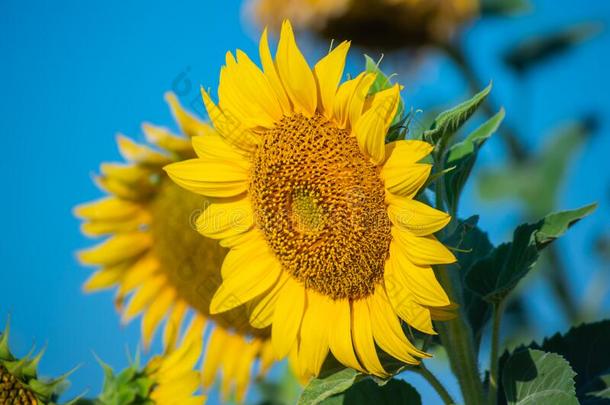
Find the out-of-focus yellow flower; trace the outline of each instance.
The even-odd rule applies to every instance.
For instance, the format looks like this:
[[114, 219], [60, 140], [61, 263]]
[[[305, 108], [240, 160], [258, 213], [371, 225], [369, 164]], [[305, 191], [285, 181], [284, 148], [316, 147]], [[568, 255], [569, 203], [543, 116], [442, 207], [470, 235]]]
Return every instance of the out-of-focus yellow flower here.
[[87, 292], [118, 286], [116, 302], [126, 322], [142, 312], [142, 338], [147, 347], [159, 325], [165, 320], [163, 339], [165, 350], [172, 350], [179, 339], [184, 321], [192, 315], [192, 330], [208, 330], [202, 364], [202, 381], [204, 387], [211, 387], [217, 376], [222, 375], [221, 389], [226, 398], [235, 389], [238, 401], [243, 399], [256, 363], [260, 359], [260, 372], [266, 370], [272, 362], [269, 330], [250, 327], [244, 306], [223, 314], [209, 315], [209, 304], [221, 281], [220, 269], [227, 251], [213, 240], [203, 237], [194, 230], [193, 222], [210, 204], [209, 200], [180, 188], [170, 181], [162, 167], [168, 163], [194, 157], [189, 137], [216, 133], [213, 129], [182, 109], [174, 95], [169, 94], [167, 98], [183, 135], [174, 135], [167, 129], [147, 124], [142, 127], [150, 145], [137, 143], [123, 136], [118, 137], [119, 150], [128, 163], [105, 163], [101, 165], [101, 175], [96, 179], [98, 185], [110, 195], [97, 201], [79, 206], [74, 210], [77, 216], [84, 219], [82, 230], [84, 234], [95, 237], [108, 237], [100, 244], [79, 253], [80, 262], [100, 268], [84, 285]]
[[415, 47], [446, 43], [461, 26], [477, 14], [479, 6], [478, 0], [251, 0], [248, 6], [248, 10], [259, 24], [278, 30], [283, 19], [289, 18], [297, 28], [311, 30], [326, 38], [342, 40], [350, 39], [357, 45], [379, 49], [389, 49], [407, 46]]
[[376, 347], [407, 364], [418, 364], [421, 358], [430, 356], [419, 349], [404, 335], [400, 319], [424, 333], [435, 334], [431, 320], [450, 317], [452, 305], [430, 265], [455, 262], [453, 254], [432, 235], [449, 223], [450, 216], [414, 199], [430, 175], [431, 164], [419, 163], [433, 148], [428, 142], [405, 140], [384, 144], [400, 100], [398, 84], [373, 94], [368, 93], [377, 75], [365, 72], [340, 84], [350, 43], [342, 42], [311, 69], [296, 44], [290, 22], [284, 22], [275, 60], [271, 56], [265, 30], [260, 42], [261, 71], [244, 52], [227, 53], [226, 64], [221, 70], [217, 106], [204, 91], [204, 102], [217, 132], [192, 138], [197, 157], [165, 167], [171, 178], [180, 186], [214, 200], [197, 221], [197, 229], [206, 236], [220, 240], [220, 245], [231, 248], [222, 265], [222, 284], [209, 305], [211, 313], [221, 314], [247, 303], [250, 309], [250, 324], [264, 330], [271, 327], [274, 352], [278, 359], [289, 355], [300, 377], [316, 376], [329, 352], [346, 366], [379, 376], [388, 376], [379, 359]]

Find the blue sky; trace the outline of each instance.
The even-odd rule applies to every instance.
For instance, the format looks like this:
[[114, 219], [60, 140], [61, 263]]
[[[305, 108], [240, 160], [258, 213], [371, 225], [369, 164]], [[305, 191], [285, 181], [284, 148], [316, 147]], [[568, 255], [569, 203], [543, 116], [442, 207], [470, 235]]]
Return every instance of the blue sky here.
[[[182, 101], [199, 107], [196, 95], [199, 85], [215, 88], [219, 69], [227, 50], [239, 48], [255, 54], [257, 30], [245, 23], [240, 2], [181, 1], [172, 3], [143, 1], [61, 2], [3, 0], [0, 4], [0, 85], [4, 96], [0, 100], [0, 132], [5, 150], [0, 169], [4, 174], [0, 210], [3, 214], [0, 254], [1, 269], [0, 324], [11, 314], [13, 348], [22, 355], [33, 345], [48, 347], [41, 365], [43, 374], [54, 375], [82, 365], [72, 377], [72, 394], [99, 391], [102, 375], [92, 353], [118, 368], [126, 365], [126, 349], [135, 350], [140, 330], [137, 322], [121, 327], [112, 304], [112, 292], [84, 296], [80, 286], [91, 272], [76, 263], [74, 252], [92, 243], [81, 236], [71, 210], [74, 205], [101, 196], [90, 180], [100, 161], [118, 159], [114, 135], [121, 132], [141, 140], [140, 125], [144, 120], [172, 127], [172, 120], [161, 95], [186, 79], [193, 85]], [[507, 119], [519, 129], [528, 147], [537, 148], [545, 143], [545, 134], [567, 120], [594, 111], [601, 119], [599, 130], [576, 156], [563, 188], [558, 207], [570, 208], [598, 200], [602, 205], [595, 216], [578, 225], [560, 245], [573, 271], [572, 278], [575, 295], [580, 296], [601, 264], [591, 255], [592, 234], [608, 228], [609, 176], [608, 164], [610, 103], [610, 36], [605, 32], [566, 55], [545, 63], [521, 83], [502, 64], [498, 55], [524, 36], [591, 19], [606, 24], [610, 19], [610, 1], [535, 0], [535, 11], [518, 18], [477, 22], [467, 33], [466, 46], [483, 81], [494, 80], [494, 95], [507, 108]], [[468, 92], [453, 66], [437, 54], [400, 74], [407, 105], [424, 109], [441, 104], [447, 106], [464, 98]], [[481, 222], [496, 243], [508, 238], [520, 211], [518, 203], [481, 204], [471, 183], [467, 188], [462, 215], [481, 213]], [[567, 327], [554, 313], [543, 282], [534, 281], [527, 293], [530, 308], [542, 318], [539, 335]], [[499, 142], [493, 139], [481, 154], [480, 167], [495, 165], [505, 159]], [[310, 41], [304, 48], [311, 59], [327, 49]], [[361, 67], [358, 50], [353, 50], [349, 68], [353, 73]], [[384, 68], [406, 70], [390, 61]], [[525, 106], [524, 88], [530, 95]], [[424, 389], [425, 398], [432, 398], [428, 389]]]

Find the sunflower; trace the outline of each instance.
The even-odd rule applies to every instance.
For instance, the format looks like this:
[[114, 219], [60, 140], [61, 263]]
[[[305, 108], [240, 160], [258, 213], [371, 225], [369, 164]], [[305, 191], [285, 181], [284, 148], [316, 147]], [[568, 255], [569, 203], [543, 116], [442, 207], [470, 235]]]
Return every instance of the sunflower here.
[[285, 17], [294, 21], [296, 27], [311, 30], [326, 38], [340, 39], [351, 38], [357, 45], [379, 48], [391, 49], [406, 46], [416, 47], [433, 44], [446, 43], [461, 26], [477, 14], [479, 6], [478, 0], [303, 0], [251, 0], [248, 8], [254, 19], [262, 24], [278, 28]]
[[202, 363], [202, 380], [204, 387], [211, 387], [218, 375], [222, 375], [221, 390], [225, 398], [235, 390], [238, 401], [243, 399], [256, 362], [260, 364], [260, 372], [265, 371], [271, 365], [272, 355], [269, 330], [249, 326], [246, 308], [238, 308], [222, 314], [210, 315], [209, 305], [213, 295], [221, 281], [220, 268], [227, 251], [214, 240], [203, 237], [192, 228], [193, 218], [209, 207], [209, 200], [180, 188], [170, 181], [162, 168], [165, 164], [195, 156], [188, 138], [195, 136], [214, 136], [214, 131], [208, 124], [201, 122], [182, 108], [174, 95], [168, 94], [167, 99], [183, 135], [176, 135], [164, 128], [144, 123], [143, 130], [150, 145], [137, 143], [124, 136], [118, 136], [118, 146], [127, 163], [106, 163], [101, 165], [101, 174], [97, 179], [98, 185], [110, 195], [100, 200], [77, 207], [74, 214], [84, 219], [82, 230], [85, 235], [96, 237], [107, 237], [102, 243], [79, 253], [80, 262], [99, 268], [85, 284], [85, 291], [93, 291], [117, 287], [116, 302], [125, 323], [142, 313], [142, 334], [144, 345], [148, 346], [160, 324], [165, 321], [162, 340], [166, 351], [176, 346], [184, 321], [192, 316], [201, 330], [211, 331], [200, 344], [206, 343]]
[[55, 379], [43, 379], [38, 376], [38, 365], [43, 355], [43, 351], [33, 357], [29, 355], [22, 358], [17, 358], [11, 351], [9, 345], [9, 326], [7, 322], [4, 332], [0, 332], [0, 405], [52, 405], [56, 404], [61, 393], [67, 387], [68, 383], [66, 379], [69, 373]]
[[221, 70], [218, 105], [202, 90], [204, 103], [217, 131], [191, 139], [198, 157], [166, 166], [167, 173], [178, 185], [212, 199], [210, 205], [196, 221], [197, 229], [206, 236], [220, 240], [221, 245], [230, 249], [222, 265], [222, 283], [209, 305], [212, 315], [227, 312], [246, 303], [252, 326], [271, 329], [272, 346], [278, 359], [290, 354], [301, 376], [316, 376], [329, 352], [344, 365], [380, 376], [388, 375], [378, 357], [376, 347], [407, 364], [415, 364], [428, 355], [413, 345], [404, 335], [400, 320], [425, 333], [434, 334], [431, 319], [446, 319], [452, 304], [435, 276], [431, 265], [456, 261], [452, 253], [432, 235], [447, 224], [451, 217], [413, 198], [428, 178], [432, 166], [418, 162], [431, 152], [433, 146], [422, 141], [402, 140], [385, 144], [385, 136], [397, 110], [400, 97], [398, 85], [374, 94], [368, 94], [376, 75], [365, 72], [339, 85], [350, 43], [344, 41], [310, 69], [296, 43], [290, 22], [284, 21], [275, 60], [271, 56], [265, 30], [260, 42], [261, 71], [244, 52], [227, 53], [226, 64]]

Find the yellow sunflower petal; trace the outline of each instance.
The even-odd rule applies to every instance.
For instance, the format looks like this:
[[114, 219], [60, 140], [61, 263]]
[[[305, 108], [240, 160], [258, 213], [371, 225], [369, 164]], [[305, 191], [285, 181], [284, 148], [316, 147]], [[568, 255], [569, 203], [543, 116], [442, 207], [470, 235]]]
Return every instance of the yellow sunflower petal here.
[[260, 141], [257, 135], [244, 126], [244, 123], [240, 121], [239, 117], [233, 115], [229, 112], [224, 112], [213, 102], [208, 94], [205, 90], [201, 89], [203, 100], [210, 119], [213, 124], [215, 129], [231, 144], [246, 151], [252, 151]]
[[225, 344], [228, 337], [226, 331], [222, 328], [214, 328], [211, 332], [209, 337], [203, 358], [202, 371], [202, 385], [207, 388], [212, 386], [222, 357], [226, 349]]
[[385, 295], [383, 288], [376, 288], [374, 294], [367, 299], [371, 316], [371, 320], [374, 339], [385, 352], [407, 364], [417, 364], [420, 362], [413, 356], [426, 357], [430, 356], [416, 348], [406, 337], [401, 327], [400, 322], [391, 307]]
[[174, 93], [168, 92], [165, 95], [165, 100], [169, 105], [172, 113], [182, 133], [190, 137], [202, 135], [209, 131], [209, 125], [196, 118], [195, 116], [185, 110], [180, 103]]
[[399, 227], [392, 227], [392, 233], [393, 239], [402, 246], [405, 256], [411, 261], [416, 264], [422, 265], [445, 264], [454, 263], [456, 259], [452, 252], [440, 242], [433, 235], [423, 236], [418, 236], [409, 231], [404, 230]]
[[397, 281], [394, 271], [387, 268], [391, 264], [391, 260], [386, 266], [385, 289], [389, 300], [397, 315], [409, 325], [422, 332], [433, 335], [436, 333], [433, 327], [431, 313], [429, 309], [416, 302], [413, 292], [404, 288], [404, 282]]
[[386, 189], [393, 194], [410, 199], [414, 197], [416, 194], [426, 182], [430, 174], [432, 165], [428, 164], [394, 165], [390, 166], [386, 163], [382, 169], [381, 174], [385, 184]]
[[227, 53], [227, 64], [221, 71], [220, 82], [218, 90], [220, 106], [225, 113], [235, 115], [243, 125], [249, 128], [262, 127], [270, 127], [283, 116], [281, 107], [271, 86], [263, 72], [251, 61], [245, 53], [238, 51], [236, 62], [231, 53]]
[[142, 130], [148, 142], [173, 153], [184, 154], [190, 153], [191, 149], [191, 145], [187, 138], [173, 134], [171, 131], [166, 128], [153, 125], [145, 122], [142, 126]]
[[352, 302], [352, 338], [355, 350], [361, 363], [367, 372], [382, 377], [387, 377], [389, 374], [385, 371], [378, 358], [373, 337], [373, 333], [371, 323], [371, 315], [366, 300], [357, 300]]
[[130, 319], [134, 317], [146, 308], [162, 289], [166, 282], [165, 278], [161, 276], [156, 276], [156, 277], [146, 281], [136, 292], [131, 298], [124, 311], [122, 319], [123, 323], [128, 323]]
[[351, 321], [351, 313], [349, 301], [345, 299], [343, 300], [336, 300], [332, 302], [334, 307], [332, 311], [334, 318], [332, 326], [329, 330], [329, 343], [330, 349], [336, 359], [342, 363], [354, 369], [364, 372], [358, 360], [354, 351], [354, 347], [352, 342]]
[[162, 319], [167, 315], [172, 304], [176, 296], [176, 291], [172, 288], [165, 288], [151, 304], [144, 314], [142, 321], [142, 336], [144, 347], [149, 349], [153, 336], [153, 335]]
[[277, 359], [281, 359], [288, 355], [296, 342], [297, 336], [305, 308], [305, 290], [298, 282], [291, 278], [288, 278], [285, 286], [278, 299], [274, 313], [272, 328], [272, 342], [275, 354]]
[[385, 281], [386, 285], [394, 292], [397, 287], [403, 290], [400, 297], [400, 300], [411, 299], [420, 304], [427, 306], [440, 307], [449, 305], [450, 301], [446, 293], [436, 278], [431, 267], [427, 266], [420, 266], [415, 264], [408, 259], [403, 248], [398, 247], [393, 240], [390, 247], [390, 258], [386, 264]]
[[75, 216], [92, 221], [115, 221], [127, 219], [138, 214], [138, 212], [142, 210], [142, 205], [114, 197], [106, 197], [95, 201], [77, 206], [74, 210]]
[[275, 308], [280, 294], [284, 287], [288, 277], [290, 277], [286, 272], [282, 272], [279, 280], [271, 290], [260, 298], [251, 309], [249, 318], [250, 324], [256, 328], [264, 328], [272, 324]]
[[295, 111], [310, 116], [314, 115], [317, 105], [317, 91], [314, 76], [304, 57], [297, 46], [291, 24], [286, 20], [282, 25], [281, 33], [276, 56], [276, 65], [280, 77], [288, 95], [293, 103]]
[[386, 156], [393, 161], [387, 163], [399, 165], [398, 166], [416, 163], [420, 161], [431, 153], [433, 149], [433, 145], [423, 141], [415, 140], [399, 140], [386, 144]]
[[108, 239], [100, 244], [88, 249], [79, 252], [78, 256], [81, 263], [92, 265], [111, 265], [137, 257], [151, 246], [152, 241], [150, 234], [139, 232], [125, 234], [118, 234]]
[[359, 120], [363, 113], [363, 111], [367, 98], [368, 93], [376, 78], [376, 74], [372, 73], [365, 73], [357, 84], [353, 93], [350, 99], [347, 111], [348, 111], [349, 124], [353, 128]]
[[169, 158], [157, 151], [145, 145], [139, 144], [124, 135], [119, 134], [117, 137], [117, 142], [120, 152], [124, 159], [131, 162], [150, 165], [163, 165], [169, 163]]
[[342, 83], [339, 87], [336, 93], [333, 105], [333, 113], [336, 122], [340, 128], [345, 128], [350, 124], [355, 125], [362, 112], [363, 106], [369, 90], [375, 79], [376, 74], [363, 72], [355, 78]]
[[259, 50], [262, 67], [265, 74], [275, 93], [283, 112], [287, 115], [292, 112], [292, 107], [278, 73], [269, 48], [267, 28], [265, 28], [261, 36], [259, 44]]
[[123, 277], [125, 275], [128, 264], [124, 263], [120, 263], [120, 264], [103, 268], [92, 275], [85, 283], [83, 287], [84, 291], [89, 292], [95, 291], [112, 287], [118, 283]]
[[350, 41], [344, 41], [316, 64], [314, 68], [314, 74], [317, 82], [319, 99], [318, 104], [323, 110], [324, 115], [328, 118], [332, 118], [334, 101], [338, 86], [342, 76], [348, 51], [350, 46]]
[[396, 113], [400, 96], [399, 93], [399, 86], [395, 85], [390, 89], [385, 90], [379, 93], [372, 103], [371, 108], [364, 113], [355, 124], [354, 133], [363, 152], [370, 156], [373, 162], [378, 164], [384, 161], [385, 155], [385, 139], [391, 123]]
[[163, 347], [165, 352], [174, 349], [177, 342], [184, 319], [188, 308], [186, 302], [179, 300], [177, 300], [166, 321], [163, 333]]
[[192, 147], [199, 158], [206, 160], [227, 160], [238, 166], [247, 168], [251, 165], [246, 158], [244, 153], [230, 144], [222, 137], [216, 131], [207, 135], [192, 137]]
[[203, 235], [215, 239], [222, 239], [239, 235], [247, 231], [253, 226], [254, 218], [250, 201], [247, 197], [226, 202], [212, 203], [200, 214], [196, 221], [197, 230]]
[[396, 228], [402, 232], [409, 232], [414, 235], [419, 236], [424, 236], [433, 234], [446, 226], [452, 218], [449, 215], [428, 205], [412, 199], [391, 195], [387, 195], [386, 199], [389, 204], [388, 209], [388, 216]]
[[245, 266], [238, 272], [223, 280], [222, 284], [216, 292], [210, 304], [210, 312], [213, 314], [227, 311], [251, 300], [257, 297], [273, 286], [277, 281], [282, 270], [279, 262], [273, 255], [265, 254], [260, 256]]
[[229, 251], [222, 264], [221, 273], [223, 279], [232, 278], [245, 268], [247, 268], [254, 261], [260, 260], [263, 256], [267, 261], [272, 254], [270, 251], [266, 241], [263, 236], [258, 234], [255, 229], [247, 233], [244, 242], [236, 246]]
[[329, 349], [328, 339], [329, 335], [329, 329], [333, 327], [332, 322], [334, 315], [332, 311], [333, 306], [329, 298], [311, 291], [307, 291], [307, 305], [303, 317], [300, 336], [299, 361], [305, 362], [307, 371], [313, 375], [317, 376], [326, 357]]
[[232, 164], [232, 162], [221, 160], [211, 161], [213, 160], [190, 159], [165, 166], [164, 168], [172, 180], [182, 187], [196, 193], [211, 197], [233, 197], [245, 192], [248, 187], [248, 172], [244, 168]]

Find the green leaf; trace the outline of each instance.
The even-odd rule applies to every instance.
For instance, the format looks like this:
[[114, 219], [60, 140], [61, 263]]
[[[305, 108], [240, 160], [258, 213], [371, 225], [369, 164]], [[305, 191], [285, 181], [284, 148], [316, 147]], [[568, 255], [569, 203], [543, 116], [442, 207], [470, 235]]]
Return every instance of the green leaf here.
[[475, 263], [467, 272], [465, 278], [466, 286], [490, 303], [498, 303], [504, 299], [517, 284], [531, 269], [538, 259], [539, 251], [559, 236], [563, 235], [568, 228], [582, 218], [590, 214], [597, 206], [593, 204], [579, 209], [561, 212], [549, 215], [537, 223], [520, 225], [515, 231], [512, 242], [502, 244], [493, 250], [484, 258]]
[[538, 350], [525, 349], [516, 352], [510, 356], [504, 365], [502, 373], [502, 386], [508, 405], [557, 405], [578, 404], [574, 386], [574, 378], [576, 374], [572, 369], [567, 361], [559, 355], [552, 353], [547, 353]]
[[353, 369], [346, 368], [339, 371], [323, 376], [311, 380], [304, 390], [298, 402], [299, 405], [313, 405], [321, 403], [324, 400], [336, 394], [342, 393], [353, 385], [361, 374]]
[[610, 350], [608, 350], [608, 338], [610, 334], [610, 319], [599, 322], [586, 324], [573, 328], [565, 334], [557, 334], [544, 340], [542, 344], [532, 343], [530, 347], [559, 354], [566, 359], [577, 374], [575, 379], [577, 396], [583, 404], [603, 403], [598, 398], [607, 398], [607, 391], [609, 386], [608, 375], [610, 371]]
[[326, 405], [372, 405], [391, 405], [398, 404], [421, 405], [421, 398], [418, 392], [410, 385], [404, 381], [393, 379], [389, 381], [384, 385], [380, 386], [370, 379], [366, 379], [354, 385], [349, 389], [341, 394], [329, 398], [322, 403]]
[[505, 63], [517, 72], [523, 74], [540, 64], [569, 50], [574, 46], [583, 42], [593, 37], [601, 31], [600, 25], [596, 23], [583, 23], [568, 28], [564, 28], [560, 31], [533, 37], [527, 39], [506, 53], [504, 57]]
[[537, 246], [540, 249], [557, 238], [561, 236], [573, 225], [596, 210], [598, 204], [591, 204], [578, 209], [560, 212], [549, 215], [544, 221], [538, 232], [535, 233]]
[[485, 99], [491, 90], [492, 85], [491, 83], [484, 89], [475, 95], [470, 99], [454, 107], [439, 114], [434, 121], [431, 128], [424, 132], [424, 138], [435, 144], [442, 140], [446, 144], [450, 138], [454, 135], [475, 112]]
[[457, 213], [457, 206], [461, 192], [474, 166], [479, 150], [484, 144], [498, 128], [506, 115], [503, 108], [499, 112], [475, 130], [462, 141], [452, 146], [449, 150], [444, 167], [455, 167], [455, 170], [445, 176], [445, 189], [448, 202], [453, 211]]

